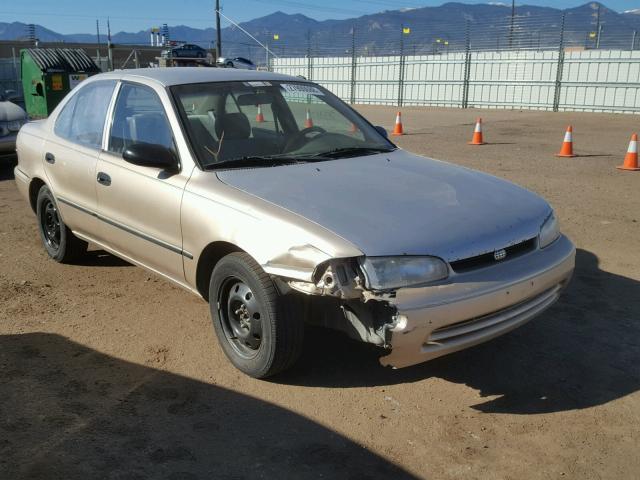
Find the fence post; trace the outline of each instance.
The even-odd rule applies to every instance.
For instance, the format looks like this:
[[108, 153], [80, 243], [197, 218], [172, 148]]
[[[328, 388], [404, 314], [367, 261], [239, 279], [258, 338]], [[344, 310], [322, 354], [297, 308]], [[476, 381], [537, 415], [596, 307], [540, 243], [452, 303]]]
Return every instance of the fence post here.
[[556, 77], [554, 97], [553, 111], [558, 113], [559, 108], [563, 74], [564, 62], [565, 58], [564, 43], [565, 15], [563, 12], [562, 18], [560, 36], [558, 58], [557, 72]]
[[350, 104], [355, 104], [355, 95], [356, 73], [356, 51], [355, 44], [356, 46], [355, 37], [355, 24], [352, 28], [352, 53], [351, 64], [350, 87]]
[[468, 108], [469, 87], [470, 83], [471, 56], [470, 33], [470, 23], [468, 19], [466, 22], [465, 55], [464, 78], [463, 86], [462, 99], [462, 108], [464, 109]]
[[404, 51], [404, 25], [401, 25], [400, 34], [400, 56], [399, 67], [398, 90], [398, 99], [397, 101], [398, 107], [402, 107], [403, 103], [404, 77], [405, 58]]
[[637, 30], [634, 30], [633, 32], [631, 48], [631, 51], [634, 51], [636, 46], [637, 34], [638, 33]]
[[307, 79], [312, 81], [313, 77], [313, 62], [311, 46], [311, 34], [310, 30], [308, 30], [307, 37]]

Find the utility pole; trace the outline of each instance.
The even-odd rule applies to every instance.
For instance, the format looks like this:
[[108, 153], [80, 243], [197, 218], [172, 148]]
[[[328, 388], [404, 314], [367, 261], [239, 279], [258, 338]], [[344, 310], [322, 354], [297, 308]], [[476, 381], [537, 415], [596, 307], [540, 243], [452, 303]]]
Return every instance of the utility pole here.
[[107, 32], [108, 60], [108, 69], [109, 71], [113, 71], [113, 51], [112, 53], [113, 46], [111, 42], [110, 21], [108, 17], [107, 22]]
[[509, 42], [509, 48], [513, 47], [514, 24], [515, 14], [515, 0], [512, 0], [511, 17], [510, 25]]
[[222, 56], [221, 31], [220, 28], [220, 4], [219, 0], [216, 0], [216, 52], [215, 50], [216, 58], [216, 63]]
[[100, 52], [100, 36], [99, 21], [100, 20], [96, 19], [96, 24], [97, 42], [96, 57], [98, 65], [100, 65], [101, 61]]

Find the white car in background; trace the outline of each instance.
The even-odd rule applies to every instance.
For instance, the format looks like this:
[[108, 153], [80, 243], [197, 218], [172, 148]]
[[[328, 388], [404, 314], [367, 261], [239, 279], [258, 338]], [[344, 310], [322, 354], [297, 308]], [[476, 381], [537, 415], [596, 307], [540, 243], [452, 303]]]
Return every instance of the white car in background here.
[[218, 64], [229, 68], [233, 68], [249, 70], [256, 70], [256, 65], [252, 61], [242, 57], [226, 58], [223, 57], [218, 59]]
[[15, 155], [17, 134], [20, 129], [27, 121], [27, 114], [22, 108], [9, 100], [6, 94], [0, 94], [0, 158], [2, 158]]

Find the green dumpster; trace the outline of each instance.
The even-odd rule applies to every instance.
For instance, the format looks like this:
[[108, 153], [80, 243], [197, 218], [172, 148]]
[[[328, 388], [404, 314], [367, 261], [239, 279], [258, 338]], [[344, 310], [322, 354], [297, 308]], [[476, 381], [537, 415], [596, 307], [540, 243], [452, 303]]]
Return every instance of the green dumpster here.
[[21, 49], [21, 70], [23, 91], [26, 110], [30, 118], [35, 119], [47, 117], [64, 97], [70, 91], [80, 82], [90, 76], [100, 72], [99, 68], [87, 54], [80, 49], [46, 48]]

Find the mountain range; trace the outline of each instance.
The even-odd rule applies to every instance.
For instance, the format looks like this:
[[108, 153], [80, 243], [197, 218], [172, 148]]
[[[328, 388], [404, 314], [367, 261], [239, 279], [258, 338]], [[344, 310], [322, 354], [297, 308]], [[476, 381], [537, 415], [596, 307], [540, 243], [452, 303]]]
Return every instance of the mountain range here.
[[[579, 7], [564, 10], [518, 4], [513, 28], [510, 23], [511, 7], [503, 4], [469, 4], [450, 2], [437, 7], [426, 7], [384, 11], [351, 19], [318, 21], [301, 14], [287, 14], [279, 11], [239, 25], [263, 43], [267, 43], [276, 54], [305, 55], [310, 48], [314, 55], [348, 53], [354, 39], [358, 48], [373, 53], [393, 53], [399, 46], [402, 28], [410, 28], [411, 33], [402, 39], [408, 47], [422, 51], [434, 48], [435, 39], [444, 39], [451, 48], [464, 47], [468, 24], [472, 45], [487, 45], [487, 49], [506, 41], [528, 46], [535, 41], [540, 46], [557, 44], [562, 13], [565, 13], [566, 42], [570, 45], [588, 45], [596, 40], [593, 32], [601, 25], [601, 48], [627, 48], [631, 43], [633, 32], [640, 31], [640, 10], [617, 12], [597, 2], [591, 2]], [[222, 28], [224, 55], [264, 55], [263, 50], [237, 26]], [[199, 29], [183, 25], [169, 26], [171, 39], [199, 44], [208, 48], [214, 46], [215, 28]], [[73, 42], [96, 43], [96, 34], [60, 34], [36, 24], [36, 35], [42, 42]], [[149, 45], [150, 29], [134, 32], [117, 32], [112, 37], [112, 43], [131, 45]], [[6, 23], [0, 22], [0, 40], [25, 39], [27, 26], [21, 22]]]

